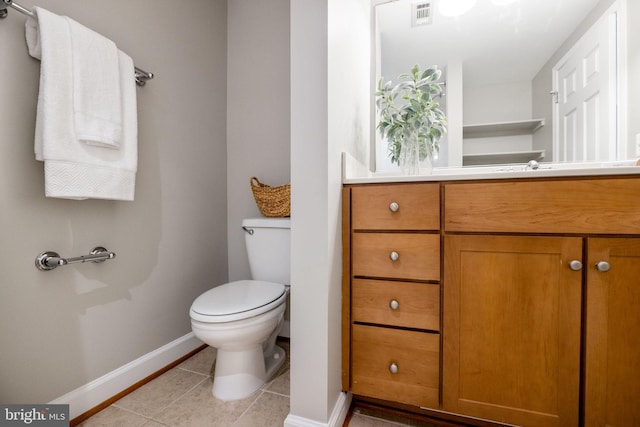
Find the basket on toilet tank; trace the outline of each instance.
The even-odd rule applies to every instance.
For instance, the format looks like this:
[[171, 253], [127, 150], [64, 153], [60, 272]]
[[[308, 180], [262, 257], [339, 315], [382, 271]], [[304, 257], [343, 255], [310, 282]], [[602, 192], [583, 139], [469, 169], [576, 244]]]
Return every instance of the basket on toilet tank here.
[[250, 178], [251, 187], [256, 204], [264, 217], [286, 217], [290, 216], [290, 184], [273, 187], [262, 183], [255, 177]]

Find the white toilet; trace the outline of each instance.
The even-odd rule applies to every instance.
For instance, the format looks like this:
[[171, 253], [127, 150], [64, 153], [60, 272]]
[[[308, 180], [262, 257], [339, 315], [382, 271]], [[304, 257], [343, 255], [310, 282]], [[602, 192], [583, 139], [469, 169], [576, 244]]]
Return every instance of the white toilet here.
[[242, 220], [252, 280], [242, 280], [220, 285], [200, 295], [193, 303], [190, 310], [192, 329], [196, 337], [217, 350], [217, 354], [212, 393], [217, 398], [225, 401], [242, 399], [250, 395], [264, 384], [285, 361], [285, 351], [274, 344], [283, 323], [290, 278], [290, 218], [257, 218]]

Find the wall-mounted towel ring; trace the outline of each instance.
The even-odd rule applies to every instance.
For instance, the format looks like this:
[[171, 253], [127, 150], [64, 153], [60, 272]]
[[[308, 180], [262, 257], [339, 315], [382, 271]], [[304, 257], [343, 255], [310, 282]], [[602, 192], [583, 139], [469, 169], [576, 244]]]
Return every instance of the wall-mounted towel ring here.
[[109, 251], [103, 247], [98, 246], [93, 249], [90, 254], [77, 257], [67, 258], [62, 258], [58, 253], [51, 251], [46, 251], [38, 255], [35, 260], [35, 265], [39, 270], [44, 271], [52, 270], [60, 266], [77, 263], [91, 262], [100, 263], [116, 257], [115, 253]]

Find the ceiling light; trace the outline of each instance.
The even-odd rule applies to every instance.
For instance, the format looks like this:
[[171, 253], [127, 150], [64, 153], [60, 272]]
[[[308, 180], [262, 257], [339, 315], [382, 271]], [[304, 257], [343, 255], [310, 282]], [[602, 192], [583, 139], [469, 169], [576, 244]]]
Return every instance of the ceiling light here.
[[470, 10], [475, 4], [477, 0], [439, 0], [439, 11], [441, 15], [449, 17], [454, 17], [462, 15]]

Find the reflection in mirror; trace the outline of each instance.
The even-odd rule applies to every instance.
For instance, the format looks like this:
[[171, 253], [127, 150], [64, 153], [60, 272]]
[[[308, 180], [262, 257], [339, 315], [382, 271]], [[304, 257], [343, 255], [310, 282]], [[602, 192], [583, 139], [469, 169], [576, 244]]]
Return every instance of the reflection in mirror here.
[[[467, 1], [467, 11], [457, 12], [443, 9], [451, 0], [372, 0], [374, 4], [375, 66], [375, 83], [381, 78], [394, 81], [417, 63], [425, 68], [436, 64], [442, 71], [447, 86], [443, 106], [448, 118], [448, 134], [442, 142], [440, 155], [434, 166], [460, 166], [538, 162], [572, 162], [621, 160], [636, 157], [635, 129], [627, 128], [627, 62], [638, 57], [640, 42], [626, 36], [626, 22], [633, 22], [633, 15], [640, 19], [640, 7], [626, 0], [487, 0]], [[380, 171], [396, 170], [387, 157], [386, 144], [375, 131], [375, 170]]]

